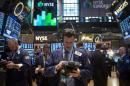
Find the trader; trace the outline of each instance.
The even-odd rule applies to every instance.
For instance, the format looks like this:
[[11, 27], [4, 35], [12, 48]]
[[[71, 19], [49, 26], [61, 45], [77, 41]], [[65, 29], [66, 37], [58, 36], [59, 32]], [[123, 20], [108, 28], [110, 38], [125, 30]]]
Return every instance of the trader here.
[[43, 51], [39, 54], [41, 55], [37, 56], [36, 61], [36, 66], [35, 70], [36, 80], [37, 86], [49, 86], [49, 81], [48, 77], [46, 77], [44, 76], [45, 64], [46, 60], [48, 59], [50, 55], [50, 53], [49, 49], [50, 51], [49, 47], [50, 49], [49, 44], [45, 43], [44, 47], [43, 45]]
[[7, 57], [5, 57], [6, 59], [6, 64], [7, 62], [6, 67], [6, 77], [7, 75], [6, 82], [6, 86], [27, 86], [29, 85], [28, 78], [28, 74], [30, 67], [31, 64], [29, 63], [31, 63], [29, 57], [28, 53], [24, 49], [20, 48], [18, 42], [14, 39], [9, 39], [7, 42], [7, 46], [9, 50], [8, 54], [7, 52]]
[[121, 57], [117, 64], [117, 69], [119, 73], [119, 82], [120, 86], [129, 86], [130, 84], [130, 58], [127, 53], [126, 50], [126, 48], [124, 47], [120, 47], [119, 49], [119, 53]]
[[[64, 41], [63, 43], [64, 45], [62, 49], [57, 49], [59, 50], [54, 51], [48, 60], [46, 64], [46, 68], [47, 74], [45, 74], [50, 76], [52, 80], [50, 80], [51, 84], [51, 86], [80, 86], [86, 86], [87, 84], [87, 79], [90, 79], [92, 74], [91, 69], [89, 65], [90, 65], [88, 58], [83, 50], [78, 48], [76, 50], [73, 46], [73, 45], [75, 38], [75, 34], [73, 30], [71, 29], [65, 29], [63, 36], [63, 41]], [[67, 77], [63, 75], [62, 76], [62, 72], [65, 70], [63, 69], [65, 65], [66, 64], [70, 62], [76, 62], [81, 64], [80, 68], [74, 69], [70, 72], [67, 74], [65, 74], [69, 76]]]

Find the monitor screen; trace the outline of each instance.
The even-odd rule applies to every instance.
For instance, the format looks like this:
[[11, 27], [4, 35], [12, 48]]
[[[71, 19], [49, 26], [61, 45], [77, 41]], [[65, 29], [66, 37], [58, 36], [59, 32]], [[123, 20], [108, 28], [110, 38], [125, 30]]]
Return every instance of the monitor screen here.
[[34, 7], [33, 22], [34, 30], [42, 30], [45, 31], [43, 30], [48, 31], [55, 31], [57, 28], [57, 0], [35, 0], [34, 3]]
[[0, 34], [2, 34], [3, 25], [4, 19], [4, 13], [2, 12], [0, 12]]
[[51, 46], [51, 52], [52, 52], [58, 49], [61, 49], [63, 44], [61, 43], [52, 43]]
[[1, 37], [0, 35], [0, 52], [4, 52], [5, 41], [4, 37]]
[[92, 17], [102, 16], [106, 16], [106, 13], [110, 12], [106, 9], [108, 8], [112, 5], [110, 4], [115, 0], [80, 0], [80, 6], [81, 10], [80, 13], [81, 11], [81, 16], [84, 17], [90, 17], [94, 16]]
[[129, 16], [121, 22], [120, 23], [121, 30], [123, 35], [124, 39], [126, 39], [130, 38], [130, 16]]
[[20, 35], [20, 31], [21, 27], [20, 23], [14, 18], [16, 17], [10, 16], [7, 17], [6, 25], [5, 26], [3, 35], [8, 38], [13, 38], [18, 39]]
[[21, 43], [21, 47], [25, 49], [34, 49], [34, 44], [32, 43]]
[[112, 12], [116, 17], [118, 19], [121, 21], [125, 19], [129, 14], [130, 16], [130, 11], [129, 7], [130, 7], [129, 3], [130, 1], [128, 0], [115, 0], [112, 5], [110, 10], [112, 11]]
[[87, 50], [91, 51], [95, 51], [96, 47], [96, 43], [84, 43], [84, 48]]

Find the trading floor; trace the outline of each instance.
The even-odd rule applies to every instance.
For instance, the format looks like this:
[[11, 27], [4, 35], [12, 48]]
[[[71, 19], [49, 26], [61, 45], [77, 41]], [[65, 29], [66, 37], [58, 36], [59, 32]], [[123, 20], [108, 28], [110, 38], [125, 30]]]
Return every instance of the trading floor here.
[[[114, 72], [110, 73], [113, 75], [110, 77], [108, 77], [108, 86], [119, 86], [118, 78], [116, 77], [116, 73]], [[91, 80], [88, 86], [94, 86], [93, 81]], [[35, 82], [33, 82], [33, 86], [37, 86]]]
[[[116, 77], [116, 73], [114, 72], [110, 73], [112, 74], [112, 77], [108, 77], [108, 86], [119, 86], [118, 78]], [[91, 81], [88, 86], [94, 86], [93, 81]]]

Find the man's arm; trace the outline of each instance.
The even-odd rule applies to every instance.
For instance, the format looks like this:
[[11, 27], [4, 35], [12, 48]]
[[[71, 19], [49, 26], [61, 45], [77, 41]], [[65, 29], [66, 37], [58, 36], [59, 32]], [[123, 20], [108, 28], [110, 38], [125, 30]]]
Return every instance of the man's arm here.
[[[57, 75], [62, 68], [64, 64], [66, 61], [59, 61], [62, 59], [58, 57], [57, 52], [53, 52], [55, 53], [52, 53], [50, 57], [46, 62], [46, 66], [45, 71], [46, 69], [45, 75], [49, 76], [53, 76]], [[54, 61], [56, 60], [59, 62]]]
[[90, 63], [89, 58], [85, 55], [81, 55], [83, 56], [78, 58], [83, 58], [79, 60], [82, 60], [81, 64], [82, 62], [82, 65], [79, 69], [75, 70], [71, 73], [70, 74], [71, 77], [75, 77], [76, 79], [76, 77], [80, 79], [82, 78], [83, 79], [91, 79], [92, 77], [92, 67]]

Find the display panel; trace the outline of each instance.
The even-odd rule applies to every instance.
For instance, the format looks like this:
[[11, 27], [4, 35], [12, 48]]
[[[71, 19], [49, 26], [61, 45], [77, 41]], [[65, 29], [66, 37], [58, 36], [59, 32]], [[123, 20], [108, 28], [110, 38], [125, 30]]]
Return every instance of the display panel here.
[[91, 51], [95, 51], [96, 47], [96, 43], [84, 43], [84, 48], [87, 50]]
[[4, 52], [5, 41], [4, 37], [1, 37], [0, 35], [0, 52]]
[[32, 43], [22, 43], [21, 46], [22, 48], [27, 49], [34, 49], [34, 44]]
[[130, 1], [128, 0], [115, 0], [112, 4], [110, 9], [112, 12], [116, 17], [117, 18], [121, 21], [125, 19], [126, 17], [130, 15], [130, 8], [129, 10], [130, 4], [129, 6]]
[[63, 47], [61, 46], [64, 44], [60, 43], [52, 43], [51, 46], [51, 52], [52, 52]]
[[130, 16], [129, 16], [121, 22], [120, 25], [124, 39], [130, 38]]
[[4, 30], [4, 34], [3, 35], [8, 38], [13, 38], [18, 39], [20, 35], [20, 31], [21, 27], [20, 23], [16, 20], [14, 16], [9, 15], [7, 18], [6, 24]]
[[3, 25], [4, 19], [4, 13], [0, 12], [0, 34], [2, 34]]
[[49, 31], [58, 29], [57, 28], [57, 0], [35, 0], [34, 3], [34, 10], [33, 21], [33, 25], [35, 30], [44, 30]]
[[115, 0], [81, 0], [80, 3], [81, 12], [80, 10], [81, 14], [82, 17], [95, 16], [106, 16], [106, 12], [107, 13], [110, 11], [106, 9], [108, 8], [112, 5], [110, 4]]
[[[55, 51], [55, 50], [63, 48], [63, 43], [52, 43], [51, 46], [51, 52]], [[76, 43], [75, 41], [73, 45], [74, 47], [75, 49], [76, 47]]]

